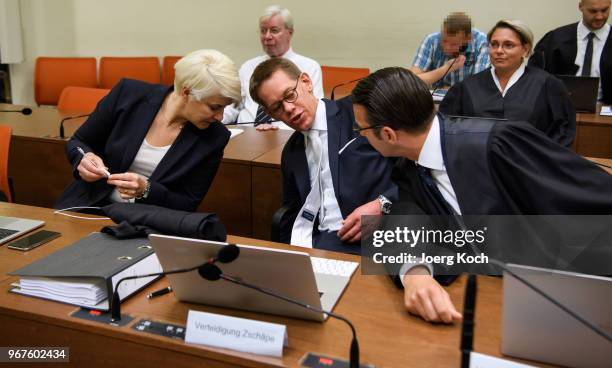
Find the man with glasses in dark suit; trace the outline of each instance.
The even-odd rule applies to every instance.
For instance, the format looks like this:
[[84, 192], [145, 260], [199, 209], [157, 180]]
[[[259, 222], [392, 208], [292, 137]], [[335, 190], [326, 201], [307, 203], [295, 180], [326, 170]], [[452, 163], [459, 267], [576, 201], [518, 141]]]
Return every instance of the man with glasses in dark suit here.
[[378, 215], [389, 208], [391, 201], [396, 200], [397, 190], [390, 180], [391, 164], [370, 146], [368, 142], [353, 129], [354, 119], [351, 101], [347, 98], [336, 101], [318, 99], [313, 93], [313, 82], [307, 73], [303, 73], [289, 60], [278, 58], [265, 61], [256, 68], [250, 81], [250, 95], [273, 118], [284, 122], [296, 130], [283, 149], [281, 166], [283, 175], [283, 206], [289, 209], [281, 225], [281, 241], [303, 246], [353, 253], [358, 253], [361, 234], [361, 215]]

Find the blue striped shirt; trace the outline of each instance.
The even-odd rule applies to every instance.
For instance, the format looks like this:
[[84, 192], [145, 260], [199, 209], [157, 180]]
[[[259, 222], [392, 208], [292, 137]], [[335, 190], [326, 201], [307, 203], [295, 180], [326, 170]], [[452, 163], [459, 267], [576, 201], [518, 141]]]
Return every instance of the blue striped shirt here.
[[[465, 53], [466, 60], [462, 69], [453, 72], [449, 72], [443, 80], [434, 84], [435, 87], [451, 86], [456, 83], [463, 80], [466, 76], [478, 73], [488, 68], [490, 64], [488, 50], [488, 43], [486, 35], [473, 27], [472, 32], [472, 38], [468, 44]], [[454, 57], [445, 55], [441, 43], [441, 33], [437, 32], [429, 35], [424, 39], [414, 59], [413, 66], [419, 68], [425, 72], [437, 69]]]

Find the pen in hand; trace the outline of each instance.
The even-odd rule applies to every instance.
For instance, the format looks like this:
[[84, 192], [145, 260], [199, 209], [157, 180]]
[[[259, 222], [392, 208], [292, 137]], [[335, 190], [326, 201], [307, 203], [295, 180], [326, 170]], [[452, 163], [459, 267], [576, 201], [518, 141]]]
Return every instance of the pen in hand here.
[[[106, 178], [110, 177], [110, 172], [103, 168], [98, 167], [98, 166], [94, 161], [90, 160], [88, 161], [95, 167], [101, 170]], [[78, 152], [84, 157], [85, 157], [85, 153], [83, 149], [81, 147], [77, 147]]]
[[164, 295], [172, 291], [172, 287], [169, 286], [167, 287], [154, 292], [148, 294], [147, 297], [148, 298], [150, 299], [159, 296]]

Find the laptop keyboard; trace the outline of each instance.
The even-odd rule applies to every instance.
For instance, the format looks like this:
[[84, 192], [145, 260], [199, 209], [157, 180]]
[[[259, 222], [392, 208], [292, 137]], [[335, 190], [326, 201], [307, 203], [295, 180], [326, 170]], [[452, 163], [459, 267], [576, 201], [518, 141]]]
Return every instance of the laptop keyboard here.
[[310, 257], [314, 273], [333, 275], [341, 276], [346, 277], [350, 277], [357, 268], [359, 264], [355, 262], [345, 261], [315, 257]]
[[17, 230], [13, 230], [0, 228], [0, 240], [10, 236], [18, 232]]

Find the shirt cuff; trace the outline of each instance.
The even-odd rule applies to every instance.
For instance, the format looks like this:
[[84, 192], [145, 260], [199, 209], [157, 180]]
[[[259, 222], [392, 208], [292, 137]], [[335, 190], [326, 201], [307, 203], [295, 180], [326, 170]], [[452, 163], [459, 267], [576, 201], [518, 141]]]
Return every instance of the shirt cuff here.
[[410, 263], [405, 263], [400, 269], [398, 275], [400, 279], [401, 284], [405, 287], [404, 282], [404, 276], [411, 270], [416, 267], [426, 267], [428, 270], [431, 276], [433, 276], [433, 267], [431, 263], [416, 263], [418, 264]]

